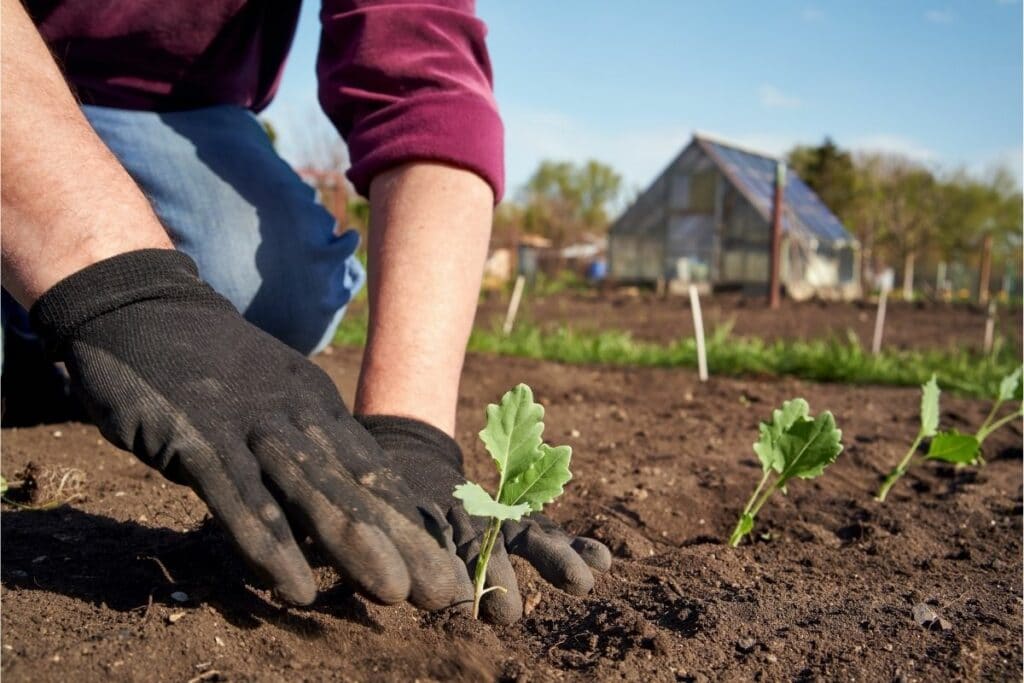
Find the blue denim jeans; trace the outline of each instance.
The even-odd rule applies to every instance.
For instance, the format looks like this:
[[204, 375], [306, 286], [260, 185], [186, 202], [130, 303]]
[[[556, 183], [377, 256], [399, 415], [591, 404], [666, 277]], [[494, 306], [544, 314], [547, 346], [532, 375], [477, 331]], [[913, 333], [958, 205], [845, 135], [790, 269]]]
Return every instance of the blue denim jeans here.
[[[195, 259], [202, 278], [233, 303], [248, 320], [302, 353], [313, 354], [328, 345], [351, 298], [365, 282], [364, 270], [354, 255], [360, 237], [354, 230], [335, 237], [335, 219], [316, 201], [315, 194], [276, 153], [260, 124], [250, 112], [237, 106], [220, 106], [180, 112], [159, 113], [87, 106], [83, 109], [90, 123], [145, 193], [177, 248]], [[23, 312], [11, 308], [12, 300], [4, 296], [4, 334], [30, 335]]]

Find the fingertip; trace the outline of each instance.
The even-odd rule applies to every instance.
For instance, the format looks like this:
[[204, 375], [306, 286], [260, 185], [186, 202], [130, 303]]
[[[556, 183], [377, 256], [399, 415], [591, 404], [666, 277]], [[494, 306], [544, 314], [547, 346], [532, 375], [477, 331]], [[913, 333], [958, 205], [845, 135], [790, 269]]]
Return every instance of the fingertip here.
[[375, 526], [362, 523], [356, 523], [350, 526], [348, 543], [342, 544], [341, 548], [352, 550], [359, 549], [361, 556], [357, 558], [350, 555], [341, 567], [366, 597], [381, 604], [388, 605], [402, 602], [409, 596], [411, 588], [411, 579], [403, 559], [386, 534]]
[[317, 586], [311, 572], [308, 576], [296, 577], [290, 577], [284, 581], [280, 581], [274, 586], [273, 591], [276, 597], [283, 602], [290, 605], [302, 607], [312, 604], [316, 599], [318, 592]]
[[523, 607], [517, 589], [513, 598], [510, 591], [507, 596], [500, 591], [493, 591], [484, 596], [480, 611], [485, 621], [498, 625], [509, 625], [521, 620], [523, 613]]
[[610, 551], [607, 546], [593, 538], [585, 537], [575, 537], [571, 543], [573, 549], [591, 569], [603, 573], [610, 569], [612, 561], [612, 556]]
[[418, 608], [429, 611], [440, 609], [452, 605], [459, 591], [458, 580], [452, 571], [443, 570], [433, 574], [432, 580], [424, 581], [421, 577], [413, 581], [409, 595], [409, 601]]
[[550, 581], [556, 586], [573, 595], [580, 596], [586, 595], [592, 591], [595, 582], [593, 574], [589, 567], [577, 555], [576, 562], [570, 561], [563, 564], [560, 580]]
[[589, 593], [594, 585], [594, 577], [588, 565], [566, 540], [560, 536], [546, 533], [539, 527], [532, 527], [519, 536], [513, 551], [531, 563], [541, 576], [551, 584], [571, 594], [579, 596]]

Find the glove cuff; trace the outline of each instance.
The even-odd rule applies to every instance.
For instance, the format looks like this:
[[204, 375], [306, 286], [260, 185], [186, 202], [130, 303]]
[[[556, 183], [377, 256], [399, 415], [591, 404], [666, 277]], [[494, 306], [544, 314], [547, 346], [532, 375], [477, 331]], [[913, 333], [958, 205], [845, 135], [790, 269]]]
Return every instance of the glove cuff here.
[[30, 310], [30, 321], [34, 331], [43, 338], [50, 353], [59, 355], [65, 343], [82, 324], [112, 311], [142, 300], [162, 299], [198, 301], [223, 299], [199, 279], [197, 266], [190, 257], [179, 251], [167, 249], [145, 249], [125, 253], [97, 262], [63, 279], [40, 296]]
[[442, 456], [461, 472], [463, 468], [463, 458], [461, 450], [456, 441], [444, 432], [422, 421], [407, 417], [383, 415], [354, 415], [355, 419], [368, 431], [385, 451], [392, 451], [409, 448], [426, 448]]

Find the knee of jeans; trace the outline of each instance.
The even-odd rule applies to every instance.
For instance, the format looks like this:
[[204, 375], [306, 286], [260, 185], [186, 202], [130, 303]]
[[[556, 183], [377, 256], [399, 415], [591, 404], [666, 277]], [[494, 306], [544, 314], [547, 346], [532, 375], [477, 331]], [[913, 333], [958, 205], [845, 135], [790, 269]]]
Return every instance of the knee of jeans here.
[[329, 344], [344, 315], [348, 302], [363, 285], [365, 274], [358, 260], [351, 256], [340, 261], [325, 262], [314, 259], [305, 263], [303, 268], [274, 271], [266, 274], [254, 296], [243, 312], [248, 320], [297, 351], [309, 355], [319, 352]]
[[312, 355], [321, 351], [330, 343], [347, 307], [342, 306], [332, 311], [326, 308], [309, 306], [298, 297], [292, 298], [280, 295], [276, 297], [278, 304], [268, 310], [260, 306], [251, 307], [244, 312], [245, 317], [255, 325], [295, 350], [306, 355]]

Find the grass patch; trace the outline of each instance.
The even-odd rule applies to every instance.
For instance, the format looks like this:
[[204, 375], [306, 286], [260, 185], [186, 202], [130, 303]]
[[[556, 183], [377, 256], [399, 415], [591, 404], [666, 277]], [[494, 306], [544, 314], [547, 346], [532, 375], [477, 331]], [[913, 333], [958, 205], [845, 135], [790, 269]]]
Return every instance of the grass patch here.
[[[720, 329], [706, 341], [708, 363], [711, 374], [733, 376], [756, 375], [791, 376], [822, 382], [903, 386], [919, 386], [935, 373], [944, 389], [965, 395], [986, 398], [996, 395], [1000, 379], [1020, 365], [1021, 359], [1010, 349], [1003, 349], [994, 356], [985, 356], [965, 350], [887, 350], [876, 356], [863, 349], [856, 338], [803, 341], [791, 340], [769, 342], [756, 338], [730, 338], [727, 329]], [[647, 367], [697, 367], [696, 345], [694, 338], [682, 338], [668, 344], [637, 341], [624, 331], [579, 331], [568, 328], [545, 330], [531, 324], [521, 324], [507, 337], [498, 330], [475, 329], [468, 344], [470, 351], [554, 361], [563, 363]], [[359, 319], [345, 319], [335, 338], [335, 343], [346, 346], [360, 346], [366, 343], [366, 317]]]

